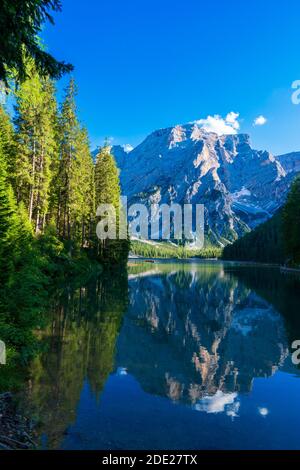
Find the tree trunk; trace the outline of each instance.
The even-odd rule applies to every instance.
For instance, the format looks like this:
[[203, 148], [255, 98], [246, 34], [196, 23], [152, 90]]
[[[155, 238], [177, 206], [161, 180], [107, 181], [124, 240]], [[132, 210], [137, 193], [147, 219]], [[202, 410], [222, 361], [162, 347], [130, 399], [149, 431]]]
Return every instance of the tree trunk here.
[[32, 184], [30, 190], [29, 210], [29, 217], [30, 223], [32, 220], [33, 209], [34, 193], [35, 174], [36, 156], [36, 141], [34, 137], [33, 147], [33, 151], [32, 168]]

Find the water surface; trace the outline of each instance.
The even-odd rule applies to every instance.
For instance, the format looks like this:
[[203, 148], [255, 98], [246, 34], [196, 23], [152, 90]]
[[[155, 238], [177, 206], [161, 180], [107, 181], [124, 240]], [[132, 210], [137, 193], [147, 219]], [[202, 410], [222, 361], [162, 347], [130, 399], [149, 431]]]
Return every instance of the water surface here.
[[214, 262], [154, 263], [131, 262], [127, 276], [116, 275], [99, 279], [79, 288], [65, 286], [55, 295], [48, 328], [42, 334], [44, 350], [33, 362], [22, 406], [37, 419], [41, 448], [78, 449], [300, 449], [299, 427], [300, 421], [300, 370], [291, 360], [291, 343], [300, 337], [300, 284], [297, 277], [282, 275], [274, 268], [242, 266]]

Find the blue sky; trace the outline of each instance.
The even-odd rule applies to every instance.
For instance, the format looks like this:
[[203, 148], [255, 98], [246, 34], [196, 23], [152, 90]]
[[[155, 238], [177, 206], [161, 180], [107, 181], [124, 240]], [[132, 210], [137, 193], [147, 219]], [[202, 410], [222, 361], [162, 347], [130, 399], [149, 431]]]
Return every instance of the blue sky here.
[[[75, 67], [74, 76], [79, 87], [78, 104], [81, 121], [87, 126], [93, 146], [101, 144], [105, 136], [113, 137], [113, 143], [136, 145], [153, 130], [216, 115], [225, 117], [229, 112], [239, 113], [239, 132], [248, 132], [256, 148], [269, 150], [277, 154], [300, 149], [300, 105], [291, 104], [292, 82], [300, 78], [300, 0], [289, 0], [285, 2], [277, 0], [188, 0], [184, 1], [174, 0], [86, 0], [62, 0], [63, 11], [55, 16], [56, 26], [45, 26], [43, 37], [49, 51], [58, 58], [71, 62]], [[264, 125], [253, 126], [254, 119], [262, 115], [268, 120]], [[59, 96], [66, 83], [65, 78], [59, 82]]]

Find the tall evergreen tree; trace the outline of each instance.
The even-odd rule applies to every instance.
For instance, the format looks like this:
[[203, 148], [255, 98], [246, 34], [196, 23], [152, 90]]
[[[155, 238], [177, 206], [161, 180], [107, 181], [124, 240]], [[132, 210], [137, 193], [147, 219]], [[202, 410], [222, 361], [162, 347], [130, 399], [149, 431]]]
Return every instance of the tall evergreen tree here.
[[9, 166], [11, 155], [13, 131], [7, 115], [2, 107], [0, 105], [0, 280], [4, 285], [4, 280], [7, 280], [12, 269], [12, 254], [11, 250], [13, 247], [13, 239], [17, 234], [16, 207], [13, 191], [9, 181]]
[[10, 180], [14, 165], [15, 154], [14, 135], [14, 130], [9, 116], [2, 105], [0, 105], [0, 138], [3, 154], [6, 161], [8, 177]]
[[2, 144], [0, 141], [0, 256], [1, 268], [0, 272], [3, 274], [5, 272], [3, 264], [4, 262], [7, 249], [8, 237], [10, 227], [12, 223], [12, 219], [14, 214], [13, 195], [11, 189], [8, 184], [7, 178], [6, 165]]
[[96, 207], [100, 204], [113, 204], [118, 214], [120, 204], [120, 188], [118, 170], [114, 158], [110, 152], [110, 146], [106, 143], [103, 148], [101, 148], [96, 158], [95, 173]]
[[62, 106], [59, 121], [59, 162], [57, 174], [57, 178], [55, 178], [56, 210], [56, 219], [58, 231], [60, 237], [70, 242], [74, 241], [78, 244], [84, 245], [89, 237], [91, 219], [94, 213], [94, 167], [88, 139], [87, 131], [81, 127], [77, 115], [77, 111], [75, 99], [76, 95], [76, 85], [72, 78], [67, 89], [65, 99]]
[[59, 119], [59, 165], [57, 179], [57, 185], [56, 189], [57, 193], [57, 225], [59, 235], [64, 239], [71, 240], [71, 226], [72, 222], [71, 205], [75, 197], [72, 193], [73, 188], [72, 183], [73, 166], [76, 159], [76, 141], [79, 131], [79, 125], [76, 113], [76, 104], [75, 102], [76, 88], [74, 80], [72, 78], [66, 91], [66, 95], [62, 107]]
[[29, 220], [33, 223], [36, 233], [44, 229], [49, 207], [51, 172], [52, 161], [57, 157], [56, 132], [56, 102], [54, 84], [47, 78], [40, 78], [33, 65], [29, 63], [28, 68], [30, 76], [19, 88], [16, 98], [17, 102], [15, 122], [16, 128], [16, 153], [14, 173], [14, 185], [18, 202], [23, 202], [28, 211]]
[[0, 263], [1, 267], [0, 272], [0, 278], [3, 282], [4, 278], [7, 281], [9, 277], [13, 272], [14, 268], [13, 267], [20, 253], [21, 252], [31, 236], [31, 231], [27, 217], [22, 206], [18, 207], [16, 203], [12, 187], [8, 179], [6, 162], [4, 157], [3, 144], [0, 138]]
[[122, 216], [120, 202], [120, 197], [121, 195], [118, 170], [113, 156], [111, 155], [109, 146], [106, 144], [99, 152], [97, 156], [95, 168], [95, 195], [96, 209], [101, 204], [110, 204], [114, 207], [116, 216], [116, 238], [112, 239], [107, 238], [107, 239], [98, 241], [98, 254], [100, 258], [107, 262], [114, 262], [119, 263], [127, 260], [129, 249], [129, 239], [119, 239], [119, 231], [120, 221]]
[[71, 216], [73, 227], [73, 237], [83, 245], [86, 243], [89, 238], [89, 233], [91, 221], [95, 215], [94, 186], [94, 166], [89, 144], [88, 135], [86, 129], [80, 129], [76, 137], [75, 150], [75, 158], [73, 164], [71, 165], [70, 184], [70, 200]]

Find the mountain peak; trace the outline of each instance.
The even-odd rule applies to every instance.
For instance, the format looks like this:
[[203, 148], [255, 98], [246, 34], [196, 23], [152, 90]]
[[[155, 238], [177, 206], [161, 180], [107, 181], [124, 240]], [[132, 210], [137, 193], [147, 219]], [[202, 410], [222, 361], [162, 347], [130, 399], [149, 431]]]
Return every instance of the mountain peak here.
[[275, 157], [269, 152], [254, 150], [251, 146], [249, 134], [237, 133], [222, 135], [207, 131], [196, 123], [188, 123], [154, 131], [140, 144], [127, 154], [120, 145], [112, 148], [120, 173], [122, 193], [128, 197], [128, 203], [141, 202], [149, 205], [154, 196], [159, 204], [165, 203], [169, 204], [174, 202], [179, 204], [190, 203], [205, 204], [205, 226], [206, 236], [212, 243], [223, 245], [237, 238], [268, 218], [283, 204], [291, 182], [297, 171], [300, 171], [300, 153], [294, 153], [285, 158]]

